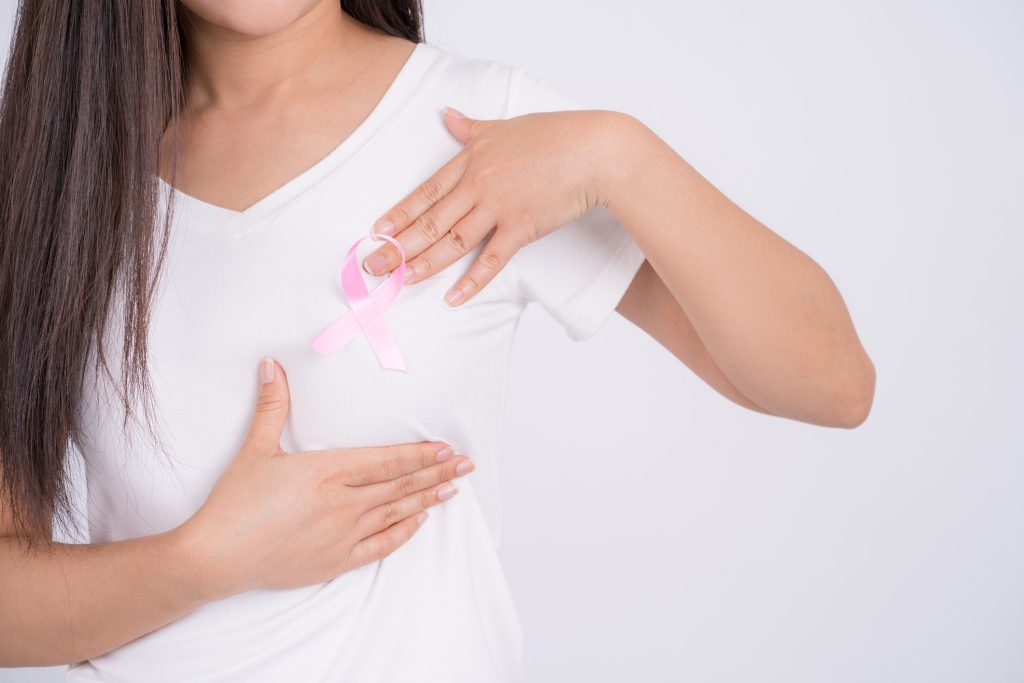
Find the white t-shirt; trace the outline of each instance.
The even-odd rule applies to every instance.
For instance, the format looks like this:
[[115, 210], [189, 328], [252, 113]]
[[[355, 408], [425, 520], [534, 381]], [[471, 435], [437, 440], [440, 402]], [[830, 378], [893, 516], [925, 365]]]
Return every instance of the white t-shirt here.
[[[479, 246], [454, 265], [403, 290], [383, 316], [405, 359], [408, 372], [383, 369], [363, 335], [325, 357], [309, 347], [312, 339], [346, 311], [338, 274], [348, 247], [368, 232], [372, 222], [462, 148], [443, 123], [442, 106], [450, 105], [477, 119], [500, 119], [531, 112], [581, 108], [577, 103], [517, 65], [465, 57], [429, 43], [420, 43], [366, 121], [326, 157], [242, 213], [178, 194], [169, 255], [157, 294], [150, 331], [151, 370], [162, 436], [178, 465], [170, 467], [140, 440], [124, 438], [117, 396], [105, 380], [89, 378], [81, 406], [89, 438], [81, 449], [86, 463], [90, 540], [104, 542], [152, 534], [180, 525], [196, 511], [243, 441], [256, 396], [258, 358], [273, 355], [288, 372], [292, 407], [281, 445], [290, 452], [442, 439], [473, 458], [477, 470], [459, 480], [460, 493], [436, 507], [412, 539], [387, 558], [319, 584], [292, 590], [252, 590], [209, 604], [110, 653], [69, 667], [68, 681], [314, 682], [473, 683], [522, 680], [522, 633], [497, 552], [500, 539], [499, 457], [509, 355], [520, 314], [535, 300], [577, 341], [591, 336], [610, 317], [645, 256], [611, 214], [599, 208], [522, 249], [486, 288], [460, 307], [448, 308], [442, 298], [479, 252]], [[120, 347], [114, 334], [109, 342], [115, 371]], [[359, 252], [361, 258], [384, 242], [367, 240]], [[366, 276], [370, 289], [385, 278]]]

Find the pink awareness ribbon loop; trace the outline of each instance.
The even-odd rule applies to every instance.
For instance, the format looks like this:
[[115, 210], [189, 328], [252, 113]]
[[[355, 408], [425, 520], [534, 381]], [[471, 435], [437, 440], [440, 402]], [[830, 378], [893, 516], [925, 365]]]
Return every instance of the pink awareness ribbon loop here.
[[[403, 357], [382, 316], [395, 300], [403, 285], [406, 265], [405, 253], [400, 243], [389, 235], [371, 234], [357, 240], [349, 249], [341, 269], [341, 281], [342, 291], [350, 310], [311, 342], [311, 347], [323, 355], [330, 354], [363, 332], [382, 366], [386, 369], [406, 371]], [[401, 263], [386, 280], [369, 293], [356, 257], [359, 246], [365, 239], [384, 239], [392, 243], [401, 255]]]

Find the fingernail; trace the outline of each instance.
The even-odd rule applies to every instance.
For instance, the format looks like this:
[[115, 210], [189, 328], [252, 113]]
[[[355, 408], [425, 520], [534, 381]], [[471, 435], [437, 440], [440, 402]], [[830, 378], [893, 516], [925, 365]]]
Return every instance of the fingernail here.
[[384, 268], [386, 264], [386, 257], [382, 254], [375, 254], [367, 259], [364, 263], [365, 269], [371, 274], [379, 274]]
[[259, 359], [259, 384], [268, 384], [273, 381], [273, 358], [265, 354], [263, 357]]
[[467, 118], [464, 114], [457, 110], [451, 107], [447, 106], [443, 108], [447, 113], [451, 115], [455, 118], [460, 119]]
[[436, 462], [441, 462], [451, 457], [454, 453], [453, 449], [447, 446], [437, 452], [436, 457]]
[[464, 295], [461, 289], [455, 288], [448, 292], [445, 297], [445, 301], [449, 306], [454, 305], [462, 300]]
[[417, 526], [421, 526], [428, 516], [428, 513], [425, 511], [423, 511], [416, 516]]
[[379, 234], [390, 235], [394, 234], [395, 227], [392, 221], [385, 219], [381, 219], [372, 226], [372, 232]]
[[404, 277], [404, 281], [407, 282], [414, 276], [415, 272], [415, 268], [408, 266], [406, 266]]
[[461, 476], [467, 474], [475, 469], [474, 463], [470, 460], [465, 460], [457, 465], [455, 471], [457, 475]]
[[436, 494], [438, 499], [443, 501], [450, 498], [458, 491], [457, 487], [449, 482], [447, 482], [438, 489]]

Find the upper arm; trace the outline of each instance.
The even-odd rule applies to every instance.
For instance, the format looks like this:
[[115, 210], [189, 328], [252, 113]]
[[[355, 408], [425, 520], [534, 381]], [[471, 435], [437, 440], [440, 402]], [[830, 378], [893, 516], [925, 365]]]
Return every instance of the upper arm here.
[[716, 363], [699, 337], [687, 315], [648, 260], [644, 260], [617, 306], [616, 311], [645, 331], [718, 392], [738, 404], [758, 412], [772, 414], [753, 402], [735, 387]]

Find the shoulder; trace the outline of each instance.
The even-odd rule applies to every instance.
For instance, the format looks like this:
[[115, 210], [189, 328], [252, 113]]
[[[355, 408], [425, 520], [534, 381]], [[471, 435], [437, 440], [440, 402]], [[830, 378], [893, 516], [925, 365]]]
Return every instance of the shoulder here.
[[[541, 75], [517, 62], [486, 58], [471, 55], [427, 41], [417, 47], [431, 63], [427, 79], [427, 92], [440, 93], [451, 99], [451, 105], [479, 118], [508, 118], [531, 112], [578, 108], [575, 101]], [[458, 103], [467, 108], [462, 110]]]

